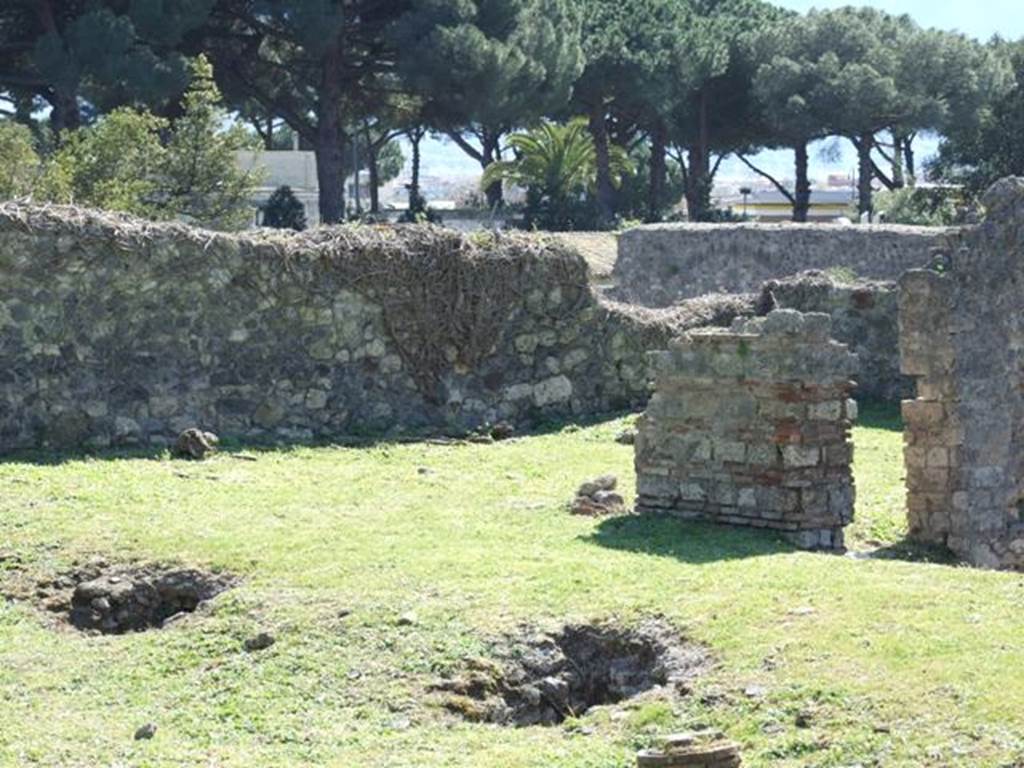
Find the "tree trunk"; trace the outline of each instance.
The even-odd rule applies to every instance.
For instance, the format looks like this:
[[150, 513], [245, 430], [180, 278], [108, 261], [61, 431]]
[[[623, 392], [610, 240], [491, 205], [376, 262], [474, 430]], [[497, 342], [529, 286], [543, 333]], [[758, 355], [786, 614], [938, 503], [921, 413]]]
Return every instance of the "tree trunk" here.
[[[317, 140], [315, 151], [318, 184], [319, 188], [318, 199], [321, 224], [336, 224], [343, 221], [344, 213], [344, 165], [341, 133], [338, 125], [331, 125], [333, 121], [322, 115], [318, 118]], [[334, 111], [328, 108], [327, 112]]]
[[359, 141], [357, 136], [352, 139], [352, 155], [354, 183], [354, 197], [355, 211], [358, 217], [362, 215], [362, 208], [360, 184], [361, 160], [358, 147]]
[[916, 179], [915, 156], [913, 146], [913, 136], [907, 136], [904, 141], [903, 146], [904, 164], [905, 172], [909, 185], [912, 187], [916, 186]]
[[342, 86], [340, 76], [340, 47], [336, 38], [325, 53], [322, 64], [323, 70], [317, 110], [317, 129], [315, 151], [319, 191], [318, 200], [321, 224], [339, 224], [344, 217], [344, 141], [342, 133], [340, 109], [342, 98]]
[[373, 215], [379, 213], [379, 178], [378, 159], [379, 149], [371, 144], [370, 146], [367, 159], [367, 166], [369, 177], [370, 211]]
[[421, 165], [420, 144], [422, 136], [417, 128], [413, 133], [411, 140], [412, 146], [412, 170], [411, 187], [418, 194], [420, 185], [420, 169]]
[[688, 217], [692, 221], [700, 221], [706, 219], [710, 206], [711, 181], [710, 174], [710, 137], [708, 113], [709, 107], [707, 93], [703, 89], [698, 98], [698, 136], [697, 143], [689, 148], [690, 171], [687, 192]]
[[411, 181], [408, 187], [408, 215], [410, 220], [415, 221], [417, 216], [426, 211], [426, 203], [420, 192], [420, 169], [421, 163], [420, 144], [425, 132], [422, 128], [418, 127], [408, 133], [412, 149]]
[[[65, 130], [74, 130], [81, 126], [81, 115], [77, 95], [77, 87], [66, 84], [52, 85], [52, 92], [47, 98], [51, 105], [50, 123], [58, 143], [60, 139], [60, 133]], [[56, 39], [60, 39], [60, 35], [53, 9], [53, 3], [49, 0], [41, 0], [35, 4], [35, 9], [37, 20], [45, 31]]]
[[608, 224], [614, 220], [615, 210], [615, 195], [610, 172], [610, 156], [609, 139], [603, 106], [599, 105], [590, 110], [589, 127], [595, 145], [596, 181], [597, 200], [600, 216], [603, 224]]
[[665, 192], [667, 171], [666, 156], [667, 131], [663, 121], [657, 120], [651, 134], [651, 151], [649, 171], [649, 182], [648, 207], [646, 221], [655, 222], [660, 220], [662, 209], [665, 203]]
[[873, 200], [872, 183], [874, 176], [874, 169], [871, 156], [873, 134], [866, 134], [859, 137], [855, 144], [858, 150], [859, 164], [858, 193], [858, 210], [862, 218], [866, 216], [868, 221], [873, 220]]
[[693, 145], [688, 150], [689, 170], [686, 186], [687, 212], [690, 221], [703, 221], [710, 206], [709, 194], [708, 173], [709, 158], [698, 145]]
[[75, 130], [81, 126], [81, 114], [76, 93], [59, 88], [55, 88], [50, 101], [52, 107], [50, 115], [50, 125], [58, 141], [60, 133], [67, 130]]
[[809, 163], [807, 141], [797, 142], [794, 147], [795, 159], [795, 180], [793, 210], [793, 222], [807, 223], [810, 207], [811, 188], [808, 171]]
[[[482, 155], [481, 166], [485, 170], [498, 159], [500, 139], [500, 134], [490, 132], [485, 130], [482, 135]], [[493, 211], [500, 209], [503, 205], [503, 185], [501, 180], [497, 178], [485, 191], [488, 208]]]
[[892, 181], [895, 188], [900, 190], [906, 186], [903, 159], [903, 152], [904, 138], [900, 135], [893, 134], [893, 152], [891, 164], [892, 172]]

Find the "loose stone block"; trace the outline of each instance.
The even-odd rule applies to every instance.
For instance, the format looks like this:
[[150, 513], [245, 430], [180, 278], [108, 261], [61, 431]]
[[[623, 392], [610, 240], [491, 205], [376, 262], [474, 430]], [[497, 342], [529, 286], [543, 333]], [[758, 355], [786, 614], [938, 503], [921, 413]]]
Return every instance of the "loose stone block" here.
[[728, 739], [720, 732], [708, 730], [690, 733], [676, 734], [661, 738], [655, 748], [643, 750], [637, 754], [637, 768], [738, 768], [742, 763], [739, 745]]
[[[829, 316], [777, 309], [765, 318], [736, 321], [730, 330], [695, 330], [674, 340], [666, 352], [651, 353], [656, 360], [655, 395], [638, 425], [635, 460], [638, 483], [637, 511], [785, 531], [798, 545], [813, 549], [843, 549], [842, 528], [853, 519], [854, 488], [851, 471], [852, 447], [849, 439], [851, 378], [857, 362], [846, 346], [830, 340], [822, 331]], [[708, 370], [728, 373], [707, 376]]]

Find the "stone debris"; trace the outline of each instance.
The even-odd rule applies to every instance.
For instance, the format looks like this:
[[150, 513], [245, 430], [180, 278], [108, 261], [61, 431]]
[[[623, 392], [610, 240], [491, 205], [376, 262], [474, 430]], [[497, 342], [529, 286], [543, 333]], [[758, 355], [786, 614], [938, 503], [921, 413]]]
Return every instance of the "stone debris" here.
[[439, 694], [442, 706], [468, 720], [512, 726], [555, 725], [570, 717], [579, 717], [592, 707], [620, 703], [649, 691], [663, 691], [667, 696], [688, 693], [692, 679], [703, 672], [707, 665], [707, 653], [700, 647], [686, 642], [670, 625], [652, 618], [631, 629], [608, 624], [567, 625], [555, 633], [539, 633], [527, 628], [496, 643], [492, 658], [467, 659], [455, 673], [431, 686], [431, 690]]
[[705, 730], [696, 732], [672, 735], [660, 739], [656, 748], [644, 750], [637, 754], [637, 768], [738, 768], [742, 763], [738, 744], [728, 739], [719, 731]]
[[501, 441], [509, 439], [515, 436], [516, 430], [515, 426], [506, 421], [501, 421], [490, 427], [490, 436], [496, 441]]
[[276, 638], [272, 633], [266, 632], [261, 632], [256, 635], [245, 640], [244, 645], [244, 649], [248, 652], [255, 652], [268, 649], [276, 643]]
[[202, 460], [216, 451], [219, 444], [219, 438], [213, 433], [203, 431], [197, 428], [190, 428], [180, 433], [175, 443], [172, 451], [175, 456], [196, 460]]
[[84, 631], [106, 634], [119, 634], [161, 627], [183, 614], [194, 612], [201, 604], [236, 584], [234, 577], [224, 574], [213, 574], [190, 568], [177, 568], [158, 565], [112, 565], [102, 559], [95, 559], [75, 570], [39, 584], [36, 589], [36, 601], [45, 610], [65, 616], [69, 624]]
[[637, 433], [635, 429], [626, 429], [616, 435], [615, 441], [619, 444], [624, 445], [634, 445], [636, 440]]
[[594, 516], [601, 516], [622, 514], [625, 510], [625, 503], [623, 497], [614, 491], [617, 486], [617, 478], [612, 475], [603, 475], [591, 481], [583, 483], [579, 488], [571, 504], [571, 513], [575, 515]]
[[635, 458], [638, 488], [636, 511], [781, 531], [804, 549], [843, 550], [843, 527], [852, 521], [854, 505], [850, 430], [857, 406], [850, 398], [856, 361], [845, 345], [830, 340], [830, 316], [777, 309], [766, 317], [736, 321], [730, 330], [693, 331], [673, 341], [666, 352], [651, 353], [656, 367], [655, 393], [639, 422]]

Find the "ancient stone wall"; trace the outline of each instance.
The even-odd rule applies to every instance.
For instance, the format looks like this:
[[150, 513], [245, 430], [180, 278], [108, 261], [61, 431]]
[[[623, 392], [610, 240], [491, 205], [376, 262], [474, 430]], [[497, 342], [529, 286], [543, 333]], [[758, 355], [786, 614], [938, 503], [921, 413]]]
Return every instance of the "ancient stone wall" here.
[[829, 314], [832, 319], [832, 337], [845, 344], [858, 356], [858, 367], [856, 375], [858, 397], [897, 403], [913, 394], [913, 381], [900, 372], [898, 318], [899, 308], [897, 283], [893, 281], [846, 280], [821, 271], [809, 271], [794, 276], [765, 283], [764, 290], [771, 291], [778, 307]]
[[911, 271], [900, 280], [900, 339], [904, 373], [916, 378], [917, 397], [903, 404], [909, 533], [914, 539], [945, 545], [967, 561], [981, 566], [1024, 569], [1024, 387], [1024, 183], [1024, 179], [1005, 179], [994, 186], [983, 199], [989, 214], [983, 224], [949, 240], [943, 269]]
[[299, 440], [412, 429], [463, 429], [503, 419], [518, 423], [644, 404], [649, 394], [646, 350], [663, 347], [672, 334], [691, 325], [724, 322], [752, 309], [749, 298], [704, 299], [666, 311], [635, 309], [600, 300], [591, 292], [582, 258], [554, 241], [527, 235], [467, 236], [434, 227], [341, 228], [294, 234], [264, 232], [235, 236], [66, 208], [8, 205], [0, 206], [0, 452], [37, 446], [165, 444], [190, 425], [240, 438]]
[[784, 531], [802, 548], [843, 549], [843, 527], [852, 520], [854, 497], [849, 429], [857, 408], [850, 397], [856, 361], [845, 345], [831, 341], [829, 316], [777, 309], [765, 318], [737, 320], [730, 330], [714, 329], [692, 331], [670, 342], [668, 351], [653, 353], [656, 391], [639, 423], [635, 457], [639, 511]]
[[825, 224], [670, 224], [642, 226], [620, 234], [619, 253], [614, 272], [616, 298], [653, 307], [667, 306], [678, 300], [713, 292], [730, 293], [756, 291], [763, 282], [811, 269], [841, 270], [861, 278], [895, 280], [906, 270], [928, 265], [935, 239], [946, 230], [900, 226], [845, 226]]

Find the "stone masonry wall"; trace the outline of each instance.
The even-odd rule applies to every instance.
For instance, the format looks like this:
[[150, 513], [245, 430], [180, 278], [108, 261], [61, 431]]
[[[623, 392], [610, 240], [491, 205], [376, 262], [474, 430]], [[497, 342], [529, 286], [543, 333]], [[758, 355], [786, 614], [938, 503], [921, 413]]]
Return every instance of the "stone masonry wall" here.
[[826, 224], [743, 224], [728, 225], [712, 224], [670, 224], [641, 226], [622, 233], [618, 240], [619, 254], [614, 271], [616, 298], [653, 307], [665, 307], [678, 300], [715, 292], [730, 293], [756, 291], [761, 283], [810, 269], [841, 269], [862, 278], [895, 280], [906, 270], [928, 265], [934, 243], [946, 230], [930, 228], [882, 225], [845, 226]]
[[798, 275], [766, 283], [763, 289], [771, 291], [778, 307], [793, 309], [803, 312], [824, 312], [832, 317], [832, 337], [845, 344], [858, 356], [857, 376], [857, 397], [896, 403], [912, 395], [914, 381], [900, 372], [898, 318], [899, 308], [897, 283], [892, 281], [844, 280], [820, 271], [808, 271]]
[[912, 538], [945, 545], [968, 562], [982, 566], [1024, 570], [1024, 290], [1024, 179], [1010, 178], [997, 183], [982, 199], [988, 213], [984, 223], [949, 241], [943, 270], [910, 272], [901, 279], [901, 347], [904, 372], [916, 378], [917, 398], [904, 402], [908, 522]]
[[585, 262], [576, 254], [551, 240], [522, 235], [473, 239], [435, 227], [336, 228], [296, 234], [262, 232], [236, 236], [67, 208], [0, 205], [0, 453], [23, 448], [145, 444], [164, 445], [185, 427], [196, 426], [228, 436], [260, 440], [301, 440], [414, 429], [464, 429], [503, 419], [519, 423], [645, 404], [649, 393], [646, 351], [664, 346], [674, 332], [710, 322], [729, 323], [738, 312], [751, 312], [750, 298], [705, 299], [664, 311], [629, 308], [596, 298], [588, 285]]
[[829, 316], [777, 309], [765, 318], [737, 320], [730, 330], [714, 329], [692, 331], [670, 342], [668, 351], [654, 353], [655, 393], [639, 423], [635, 454], [639, 511], [784, 531], [800, 546], [813, 549], [843, 549], [843, 527], [852, 520], [854, 499], [849, 431], [857, 409], [850, 397], [856, 361], [845, 345], [831, 340]]

